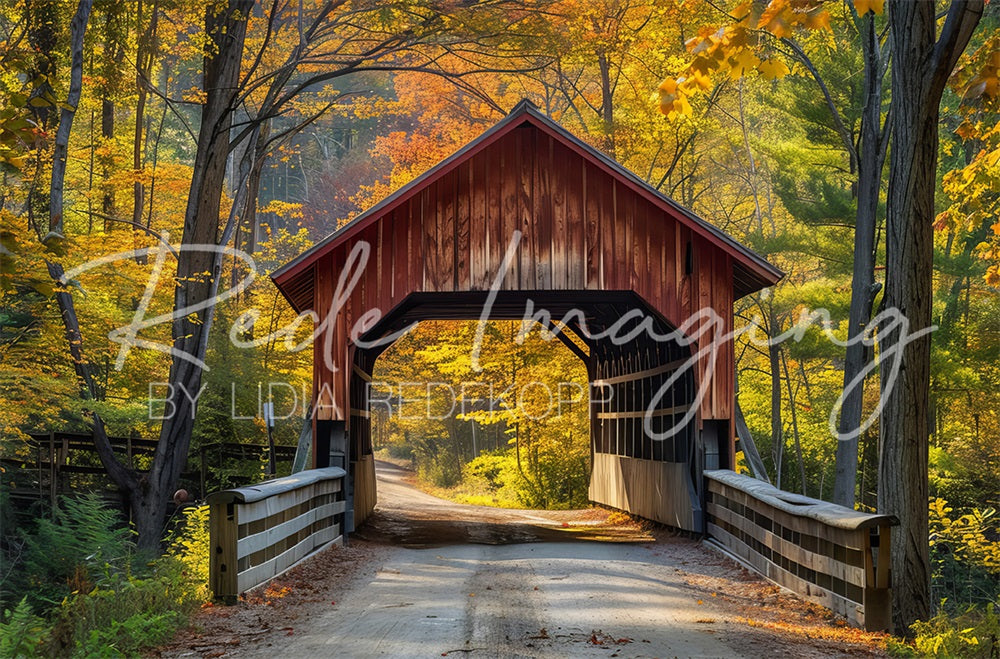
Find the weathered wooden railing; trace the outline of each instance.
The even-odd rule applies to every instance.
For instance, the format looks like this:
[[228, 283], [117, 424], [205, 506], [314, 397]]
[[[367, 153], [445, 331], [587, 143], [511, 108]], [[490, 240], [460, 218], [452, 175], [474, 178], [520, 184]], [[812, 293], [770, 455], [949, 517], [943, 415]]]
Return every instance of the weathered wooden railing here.
[[707, 532], [718, 544], [772, 581], [834, 611], [868, 630], [888, 629], [891, 621], [890, 572], [890, 528], [897, 522], [891, 516], [868, 514], [796, 494], [787, 493], [761, 481], [726, 470], [705, 471], [707, 482]]
[[210, 508], [210, 588], [215, 596], [231, 602], [240, 594], [274, 577], [314, 550], [330, 542], [342, 542], [343, 516], [345, 509], [345, 471], [337, 466], [305, 471], [255, 485], [213, 493], [206, 498]]

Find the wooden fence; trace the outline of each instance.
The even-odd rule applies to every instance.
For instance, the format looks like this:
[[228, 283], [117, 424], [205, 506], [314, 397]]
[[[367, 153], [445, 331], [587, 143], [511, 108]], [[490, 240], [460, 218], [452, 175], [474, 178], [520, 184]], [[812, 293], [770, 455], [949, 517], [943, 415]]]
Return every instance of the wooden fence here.
[[[29, 433], [29, 440], [22, 444], [23, 455], [7, 455], [0, 457], [3, 475], [0, 479], [11, 497], [21, 509], [28, 510], [34, 501], [49, 499], [54, 506], [59, 495], [85, 492], [101, 494], [109, 503], [120, 502], [120, 495], [101, 463], [90, 433], [61, 432]], [[268, 445], [233, 442], [217, 442], [203, 445], [191, 453], [180, 477], [180, 486], [188, 490], [192, 498], [201, 498], [211, 489], [249, 484], [258, 478], [242, 475], [236, 471], [249, 471], [263, 463], [268, 451]], [[140, 471], [151, 462], [158, 440], [135, 437], [109, 437], [111, 448], [124, 465]], [[280, 469], [289, 468], [297, 447], [280, 445], [274, 447]]]
[[890, 528], [898, 522], [891, 516], [868, 514], [796, 494], [787, 493], [761, 481], [726, 470], [705, 471], [707, 482], [707, 532], [718, 544], [772, 581], [844, 616], [853, 623], [870, 631], [888, 629], [891, 624], [890, 569]]
[[215, 596], [232, 603], [240, 594], [276, 576], [316, 549], [330, 542], [341, 542], [345, 508], [345, 471], [337, 466], [301, 472], [255, 485], [210, 494], [207, 498], [210, 509], [210, 588]]

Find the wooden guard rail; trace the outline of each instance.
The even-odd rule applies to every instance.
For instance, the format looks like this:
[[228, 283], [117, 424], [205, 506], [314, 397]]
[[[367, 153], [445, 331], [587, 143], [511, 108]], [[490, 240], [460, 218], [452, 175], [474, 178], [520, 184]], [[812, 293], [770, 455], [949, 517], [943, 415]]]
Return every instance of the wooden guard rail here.
[[890, 562], [891, 527], [897, 523], [892, 516], [868, 514], [807, 497], [782, 491], [764, 482], [726, 470], [705, 471], [707, 482], [707, 532], [718, 544], [770, 580], [830, 609], [869, 631], [888, 629], [891, 625]]
[[274, 577], [314, 550], [329, 542], [342, 542], [343, 516], [345, 509], [345, 471], [337, 466], [305, 471], [251, 486], [217, 492], [206, 497], [210, 508], [210, 587], [215, 597], [232, 602], [242, 593]]

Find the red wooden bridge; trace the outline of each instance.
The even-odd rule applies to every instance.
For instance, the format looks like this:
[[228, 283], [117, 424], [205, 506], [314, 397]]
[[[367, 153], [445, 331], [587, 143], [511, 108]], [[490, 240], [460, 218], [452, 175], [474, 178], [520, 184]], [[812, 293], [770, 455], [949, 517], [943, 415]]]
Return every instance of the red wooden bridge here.
[[315, 311], [320, 332], [314, 344], [313, 471], [266, 487], [266, 495], [246, 490], [215, 495], [213, 528], [219, 541], [212, 581], [217, 593], [232, 595], [365, 520], [377, 502], [367, 386], [376, 360], [402, 329], [424, 319], [524, 319], [526, 304], [584, 362], [597, 405], [591, 405], [591, 500], [691, 532], [707, 534], [762, 574], [873, 629], [888, 625], [888, 518], [863, 514], [789, 494], [727, 470], [734, 466], [736, 418], [733, 331], [733, 301], [776, 283], [783, 274], [756, 253], [654, 189], [615, 162], [565, 131], [526, 101], [473, 142], [271, 275], [297, 312]]

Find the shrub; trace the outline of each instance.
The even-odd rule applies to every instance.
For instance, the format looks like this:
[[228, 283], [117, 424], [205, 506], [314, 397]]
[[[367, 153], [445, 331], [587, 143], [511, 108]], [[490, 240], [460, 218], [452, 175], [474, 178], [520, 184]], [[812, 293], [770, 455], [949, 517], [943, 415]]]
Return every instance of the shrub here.
[[940, 613], [927, 621], [919, 621], [911, 626], [914, 637], [912, 646], [893, 642], [889, 647], [890, 653], [896, 656], [923, 657], [948, 657], [974, 659], [990, 659], [1000, 655], [1000, 622], [994, 604], [990, 603], [983, 609], [971, 606], [962, 614], [953, 617], [948, 615], [943, 606]]
[[[38, 588], [37, 595], [26, 595], [19, 605], [0, 619], [0, 657], [68, 656], [79, 657], [137, 656], [142, 649], [164, 642], [182, 624], [193, 610], [208, 597], [208, 507], [189, 507], [182, 512], [182, 522], [169, 538], [167, 554], [150, 562], [136, 563], [129, 529], [123, 528], [117, 515], [93, 496], [64, 501], [54, 520], [39, 519], [33, 533], [22, 533], [26, 549], [20, 585], [25, 589]], [[35, 615], [44, 609], [47, 619]]]
[[211, 596], [208, 589], [209, 573], [210, 539], [209, 530], [209, 505], [186, 507], [182, 513], [182, 524], [170, 535], [166, 556], [171, 558], [181, 566], [183, 581], [192, 587], [190, 598], [199, 601], [206, 601]]
[[138, 656], [142, 649], [160, 644], [170, 638], [185, 618], [173, 610], [159, 614], [142, 613], [133, 615], [121, 622], [114, 620], [108, 628], [91, 630], [85, 641], [77, 644], [73, 656], [89, 659], [108, 658], [126, 656]]
[[53, 519], [39, 518], [32, 533], [23, 534], [24, 552], [19, 576], [14, 585], [34, 607], [57, 605], [74, 590], [87, 590], [99, 579], [113, 572], [124, 570], [132, 554], [131, 532], [123, 526], [116, 511], [109, 508], [96, 495], [85, 495], [77, 497], [61, 499], [58, 507], [53, 512]]
[[994, 602], [1000, 594], [1000, 543], [993, 539], [1000, 533], [1000, 519], [994, 509], [979, 510], [975, 509], [965, 515], [953, 516], [953, 510], [944, 499], [938, 498], [931, 501], [929, 508], [930, 552], [932, 568], [932, 588], [934, 596], [948, 612], [955, 613], [970, 604], [982, 604]]

